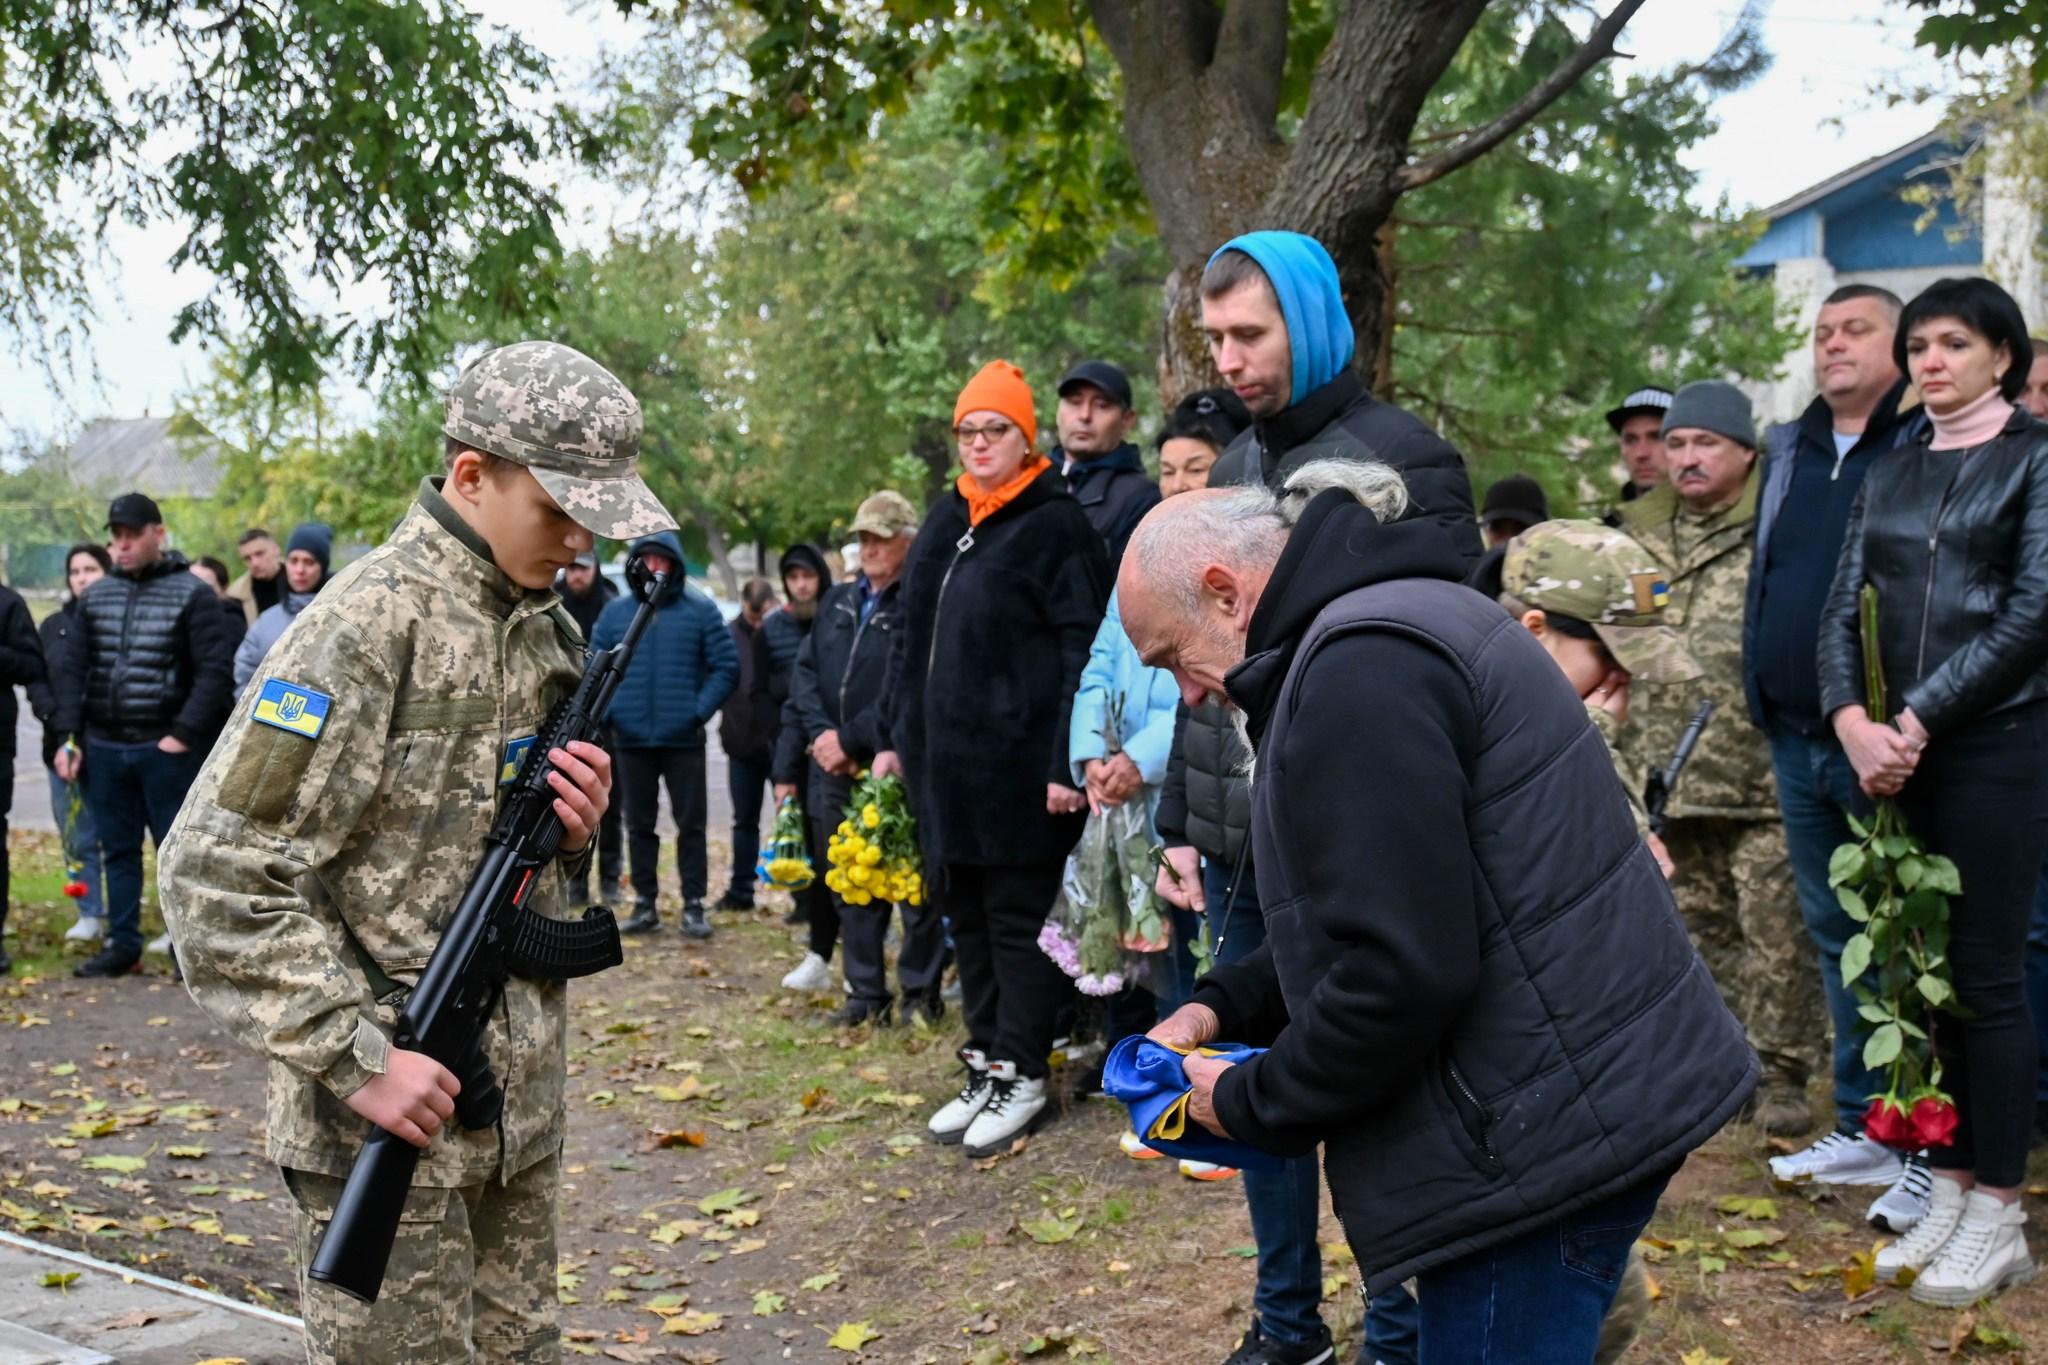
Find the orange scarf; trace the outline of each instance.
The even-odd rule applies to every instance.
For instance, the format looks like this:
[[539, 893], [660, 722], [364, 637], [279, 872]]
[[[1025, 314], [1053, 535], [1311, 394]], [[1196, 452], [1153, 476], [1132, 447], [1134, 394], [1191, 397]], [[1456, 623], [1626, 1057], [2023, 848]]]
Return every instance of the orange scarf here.
[[969, 474], [963, 473], [955, 486], [968, 504], [970, 526], [977, 526], [1000, 509], [1016, 499], [1036, 478], [1051, 466], [1047, 456], [1035, 454], [1029, 457], [1013, 477], [992, 491], [983, 493], [980, 486]]

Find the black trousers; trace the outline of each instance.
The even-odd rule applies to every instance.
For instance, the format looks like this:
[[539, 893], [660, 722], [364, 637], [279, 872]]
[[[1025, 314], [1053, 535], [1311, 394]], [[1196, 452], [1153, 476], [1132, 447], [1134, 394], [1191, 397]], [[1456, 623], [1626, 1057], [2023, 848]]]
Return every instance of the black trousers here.
[[2034, 1104], [2037, 1046], [2025, 990], [2026, 944], [2044, 852], [2048, 852], [2048, 702], [2038, 702], [1981, 718], [1933, 739], [1897, 801], [1912, 831], [1924, 845], [1956, 863], [1963, 894], [1951, 900], [1948, 956], [1959, 1002], [1968, 1016], [1939, 1015], [1933, 1029], [1947, 1091], [1955, 1097], [1960, 1122], [1952, 1145], [1928, 1154], [1934, 1168], [1973, 1170], [1979, 1184], [2005, 1188], [2023, 1184]]
[[989, 1059], [1013, 1062], [1020, 1076], [1042, 1078], [1048, 1074], [1048, 1057], [1059, 1007], [1073, 994], [1073, 984], [1037, 944], [1038, 937], [1056, 895], [1064, 866], [1063, 859], [1021, 866], [946, 866], [932, 875], [931, 900], [951, 924], [968, 1032], [967, 1046], [984, 1052]]
[[824, 876], [830, 865], [826, 853], [831, 835], [841, 818], [836, 805], [828, 815], [812, 815], [805, 820], [806, 851], [816, 875], [812, 883], [806, 888], [793, 892], [793, 902], [803, 913], [808, 933], [808, 949], [829, 962], [832, 958], [841, 933], [841, 903], [825, 884]]
[[677, 856], [683, 900], [687, 903], [703, 901], [707, 887], [706, 833], [707, 803], [704, 748], [621, 748], [617, 755], [624, 795], [628, 858], [635, 905], [652, 908], [658, 897], [657, 871], [659, 851], [657, 826], [660, 788], [665, 785], [678, 829]]
[[[622, 879], [624, 859], [624, 808], [623, 781], [618, 762], [619, 751], [614, 734], [607, 731], [601, 746], [614, 757], [613, 792], [598, 833], [598, 849], [595, 865], [598, 871], [601, 891], [618, 885]], [[579, 903], [590, 901], [588, 873], [576, 889], [575, 900]]]
[[728, 792], [732, 808], [732, 868], [726, 895], [733, 901], [752, 903], [756, 881], [755, 873], [761, 850], [760, 826], [765, 793], [770, 777], [767, 755], [737, 756], [727, 754]]

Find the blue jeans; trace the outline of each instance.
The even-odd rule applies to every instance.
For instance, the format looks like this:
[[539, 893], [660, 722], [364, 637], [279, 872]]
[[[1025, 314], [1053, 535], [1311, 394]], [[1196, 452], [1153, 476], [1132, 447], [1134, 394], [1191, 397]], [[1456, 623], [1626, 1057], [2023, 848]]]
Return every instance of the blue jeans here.
[[2036, 1104], [2048, 1104], [2048, 864], [2044, 866], [2036, 891], [2027, 943], [2025, 966], [2026, 993], [2035, 1028], [2040, 1059], [2038, 1070]]
[[1419, 1274], [1420, 1365], [1585, 1365], [1594, 1358], [1606, 1315], [1616, 1293], [1633, 1244], [1650, 1221], [1671, 1172], [1666, 1172], [1568, 1216], [1509, 1241]]
[[106, 877], [109, 949], [126, 954], [141, 953], [140, 904], [143, 879], [142, 844], [145, 828], [159, 849], [204, 759], [201, 753], [169, 754], [152, 745], [111, 744], [88, 738], [85, 750], [85, 798], [100, 836]]
[[[99, 918], [105, 914], [104, 877], [100, 844], [89, 806], [81, 793], [80, 808], [72, 825], [67, 856], [76, 855], [83, 869], [81, 879], [87, 891], [76, 903], [79, 918]], [[51, 808], [61, 834], [64, 828], [71, 787], [52, 770], [46, 770], [50, 790]]]
[[1861, 1026], [1855, 994], [1840, 979], [1840, 960], [1843, 947], [1859, 928], [1841, 908], [1827, 874], [1834, 848], [1856, 837], [1846, 821], [1849, 813], [1867, 816], [1871, 808], [1840, 745], [1830, 737], [1809, 737], [1783, 727], [1772, 728], [1769, 741], [1787, 845], [1802, 918], [1817, 952], [1834, 1037], [1833, 1072], [1837, 1130], [1854, 1135], [1862, 1132], [1862, 1116], [1870, 1097], [1884, 1089], [1881, 1076], [1863, 1065]]

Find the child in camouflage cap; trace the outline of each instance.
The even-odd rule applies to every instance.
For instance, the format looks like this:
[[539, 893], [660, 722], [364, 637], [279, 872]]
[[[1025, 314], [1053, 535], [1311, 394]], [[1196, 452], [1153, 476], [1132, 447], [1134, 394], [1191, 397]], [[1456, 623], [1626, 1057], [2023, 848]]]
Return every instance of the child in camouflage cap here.
[[[424, 479], [413, 506], [385, 543], [340, 573], [263, 660], [160, 851], [161, 895], [193, 998], [215, 1021], [268, 1060], [266, 1145], [292, 1194], [308, 1357], [315, 1362], [558, 1361], [554, 1273], [557, 1164], [565, 1129], [565, 988], [559, 981], [508, 980], [483, 1042], [505, 1096], [500, 1121], [484, 1131], [449, 1124], [459, 1081], [430, 1057], [390, 1046], [395, 1020], [478, 860], [500, 796], [554, 703], [576, 686], [586, 653], [580, 631], [550, 588], [556, 572], [602, 537], [626, 540], [675, 525], [636, 472], [642, 419], [636, 399], [605, 369], [567, 346], [529, 341], [487, 353], [460, 378], [446, 403], [446, 477]], [[364, 1305], [304, 1274], [369, 1123], [423, 1148], [378, 1302]], [[580, 742], [550, 754], [564, 840], [558, 865], [575, 878], [609, 800], [610, 761], [602, 749]], [[538, 913], [570, 918], [562, 879], [549, 875], [528, 903]]]

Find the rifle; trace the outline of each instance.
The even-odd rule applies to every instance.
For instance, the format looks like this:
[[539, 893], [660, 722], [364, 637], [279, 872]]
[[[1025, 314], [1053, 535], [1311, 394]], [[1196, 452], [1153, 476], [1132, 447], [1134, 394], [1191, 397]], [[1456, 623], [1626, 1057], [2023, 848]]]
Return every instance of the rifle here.
[[[619, 645], [590, 655], [574, 693], [556, 706], [525, 757], [487, 838], [487, 847], [401, 1013], [390, 1046], [428, 1055], [454, 1073], [461, 1083], [455, 1118], [464, 1129], [485, 1129], [498, 1123], [505, 1097], [483, 1048], [484, 1031], [509, 976], [559, 981], [589, 975], [624, 961], [618, 930], [609, 907], [595, 906], [574, 922], [550, 919], [526, 908], [538, 876], [558, 850], [564, 831], [554, 810], [548, 753], [573, 741], [597, 742], [602, 721], [669, 576], [652, 572], [638, 555], [628, 562], [627, 577], [641, 602]], [[376, 1127], [359, 1151], [307, 1274], [366, 1303], [377, 1300], [420, 1149]]]
[[1652, 832], [1661, 837], [1666, 823], [1664, 811], [1693, 752], [1716, 707], [1712, 699], [1701, 702], [1683, 733], [1669, 762], [1661, 771], [1652, 772], [1646, 783], [1644, 802]]

